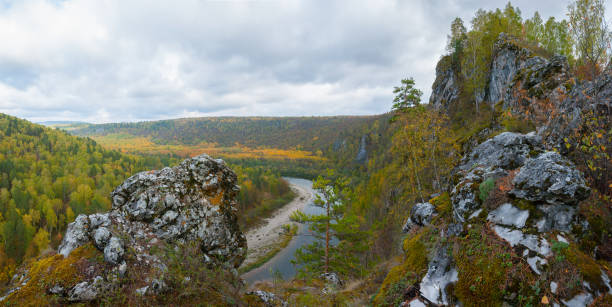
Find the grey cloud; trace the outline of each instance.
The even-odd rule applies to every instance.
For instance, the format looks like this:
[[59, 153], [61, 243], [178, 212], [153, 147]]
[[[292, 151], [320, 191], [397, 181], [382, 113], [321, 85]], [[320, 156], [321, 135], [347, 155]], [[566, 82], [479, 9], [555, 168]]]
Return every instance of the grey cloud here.
[[[0, 41], [7, 42], [0, 51], [0, 111], [37, 121], [48, 120], [81, 120], [97, 122], [147, 120], [191, 116], [220, 115], [304, 115], [371, 114], [387, 112], [391, 108], [392, 89], [403, 77], [412, 76], [428, 98], [437, 60], [443, 54], [450, 22], [456, 15], [468, 22], [479, 7], [489, 9], [505, 6], [505, 2], [448, 0], [382, 1], [208, 1], [188, 0], [174, 3], [138, 0], [128, 1], [97, 1], [77, 0], [55, 1], [38, 0], [13, 2], [0, 0]], [[563, 17], [566, 5], [554, 0], [535, 1], [512, 1], [523, 10], [523, 17], [531, 16], [536, 8], [545, 16]]]

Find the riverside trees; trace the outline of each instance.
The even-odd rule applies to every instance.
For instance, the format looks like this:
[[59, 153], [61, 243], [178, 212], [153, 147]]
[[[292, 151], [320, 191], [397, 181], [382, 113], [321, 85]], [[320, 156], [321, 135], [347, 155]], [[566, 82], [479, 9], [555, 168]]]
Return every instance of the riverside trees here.
[[303, 275], [332, 272], [336, 272], [345, 276], [355, 276], [360, 274], [363, 270], [359, 262], [359, 254], [367, 250], [367, 233], [360, 228], [363, 219], [350, 212], [348, 205], [350, 198], [349, 181], [333, 170], [328, 169], [325, 174], [318, 177], [313, 183], [314, 189], [318, 192], [315, 199], [315, 205], [325, 210], [325, 214], [307, 214], [298, 210], [290, 217], [296, 221], [309, 224], [311, 232], [316, 239], [313, 243], [297, 250], [294, 263], [303, 266], [299, 274]]

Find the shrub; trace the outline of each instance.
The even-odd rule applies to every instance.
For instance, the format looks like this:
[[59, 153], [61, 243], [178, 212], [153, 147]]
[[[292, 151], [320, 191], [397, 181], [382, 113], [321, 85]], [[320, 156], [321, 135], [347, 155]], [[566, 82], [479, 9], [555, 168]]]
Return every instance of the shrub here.
[[494, 179], [490, 178], [482, 182], [479, 186], [479, 190], [480, 192], [479, 197], [482, 202], [485, 202], [489, 196], [490, 193], [493, 189], [495, 185]]

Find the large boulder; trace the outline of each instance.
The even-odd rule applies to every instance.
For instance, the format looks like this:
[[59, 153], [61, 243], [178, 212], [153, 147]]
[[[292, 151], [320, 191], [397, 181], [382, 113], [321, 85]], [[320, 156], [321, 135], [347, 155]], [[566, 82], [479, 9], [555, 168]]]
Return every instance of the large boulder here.
[[481, 202], [478, 195], [478, 185], [483, 182], [490, 179], [494, 181], [509, 174], [508, 171], [515, 169], [523, 165], [526, 160], [542, 151], [541, 139], [534, 133], [523, 134], [510, 132], [504, 132], [489, 139], [477, 146], [468, 154], [463, 158], [460, 165], [455, 169], [454, 174], [456, 182], [451, 192], [451, 199], [453, 206], [453, 213], [456, 221], [462, 223], [475, 212], [481, 208]]
[[413, 206], [411, 210], [410, 215], [407, 220], [403, 228], [403, 232], [408, 232], [412, 227], [416, 225], [421, 226], [425, 226], [429, 224], [431, 220], [436, 214], [435, 207], [431, 204], [427, 202], [423, 203], [418, 203]]
[[521, 166], [532, 154], [542, 151], [541, 138], [534, 133], [523, 134], [510, 132], [504, 132], [496, 136], [487, 140], [476, 147], [462, 160], [462, 164], [458, 167], [462, 170], [468, 170], [478, 166], [489, 168], [499, 168], [507, 170], [513, 169]]
[[[206, 155], [201, 155], [184, 161], [178, 166], [157, 171], [141, 172], [129, 178], [112, 192], [113, 209], [106, 214], [81, 215], [68, 226], [68, 230], [59, 248], [59, 253], [66, 256], [74, 249], [90, 241], [103, 251], [107, 262], [114, 264], [120, 263], [125, 243], [132, 245], [155, 238], [171, 242], [175, 241], [180, 243], [198, 241], [206, 259], [228, 263], [235, 267], [241, 265], [246, 253], [246, 239], [239, 229], [235, 212], [235, 196], [239, 189], [235, 184], [236, 176], [225, 164], [222, 160], [215, 160]], [[127, 236], [128, 243], [120, 239], [120, 234]]]
[[546, 152], [536, 157], [528, 159], [513, 180], [514, 189], [510, 193], [514, 196], [532, 201], [542, 201], [551, 204], [577, 204], [578, 202], [587, 198], [590, 191], [580, 171], [576, 170], [571, 162], [556, 152]]

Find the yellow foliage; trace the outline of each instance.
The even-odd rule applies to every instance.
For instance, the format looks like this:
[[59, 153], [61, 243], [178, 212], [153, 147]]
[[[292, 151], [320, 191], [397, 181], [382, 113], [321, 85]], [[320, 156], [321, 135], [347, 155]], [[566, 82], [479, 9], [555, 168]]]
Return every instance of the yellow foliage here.
[[292, 160], [310, 160], [323, 161], [326, 159], [310, 151], [298, 150], [288, 150], [273, 148], [251, 148], [237, 144], [231, 147], [219, 147], [215, 144], [211, 143], [202, 143], [195, 145], [163, 145], [152, 142], [149, 138], [139, 137], [123, 134], [110, 134], [108, 135], [91, 137], [97, 142], [104, 147], [111, 149], [118, 150], [124, 153], [166, 154], [175, 154], [184, 157], [190, 157], [205, 153], [212, 156], [230, 159], [255, 159], [259, 158], [277, 160], [287, 159]]
[[403, 247], [405, 254], [402, 264], [394, 267], [390, 270], [382, 284], [378, 293], [373, 300], [373, 305], [378, 306], [388, 305], [387, 297], [393, 294], [392, 292], [399, 284], [401, 288], [410, 285], [400, 285], [404, 282], [413, 283], [420, 279], [420, 278], [427, 268], [427, 249], [423, 242], [423, 238], [425, 231], [423, 231], [415, 235], [404, 240]]
[[8, 305], [27, 306], [46, 306], [51, 304], [54, 297], [46, 295], [48, 288], [58, 285], [66, 288], [73, 286], [82, 279], [81, 273], [77, 266], [80, 261], [86, 261], [95, 257], [96, 253], [99, 253], [92, 244], [88, 244], [74, 250], [66, 259], [61, 254], [57, 254], [40, 259], [30, 264], [27, 275], [29, 279], [23, 287], [9, 295], [5, 301]]

